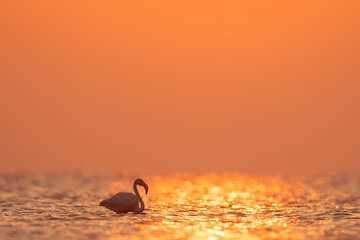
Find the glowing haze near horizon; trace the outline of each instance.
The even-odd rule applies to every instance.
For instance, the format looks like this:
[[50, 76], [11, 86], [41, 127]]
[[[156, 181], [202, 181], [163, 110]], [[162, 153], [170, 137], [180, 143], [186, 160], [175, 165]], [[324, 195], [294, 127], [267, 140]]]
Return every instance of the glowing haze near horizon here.
[[111, 1], [102, 1], [1, 1], [0, 6], [0, 171], [10, 172], [23, 170], [40, 171], [137, 172], [155, 173], [170, 172], [238, 171], [246, 173], [341, 172], [360, 173], [360, 43], [360, 1]]

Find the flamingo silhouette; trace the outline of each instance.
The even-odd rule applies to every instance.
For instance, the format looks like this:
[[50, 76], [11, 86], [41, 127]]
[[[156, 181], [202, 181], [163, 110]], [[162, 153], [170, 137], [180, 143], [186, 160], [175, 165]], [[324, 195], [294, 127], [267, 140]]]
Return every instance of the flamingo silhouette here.
[[[118, 213], [124, 213], [131, 212], [140, 213], [144, 210], [145, 206], [145, 205], [137, 189], [137, 185], [144, 186], [146, 195], [148, 191], [148, 187], [147, 185], [142, 179], [138, 178], [134, 182], [133, 186], [135, 194], [128, 192], [120, 192], [111, 197], [100, 202], [99, 206], [103, 206]], [[140, 208], [139, 205], [139, 201], [140, 203]]]

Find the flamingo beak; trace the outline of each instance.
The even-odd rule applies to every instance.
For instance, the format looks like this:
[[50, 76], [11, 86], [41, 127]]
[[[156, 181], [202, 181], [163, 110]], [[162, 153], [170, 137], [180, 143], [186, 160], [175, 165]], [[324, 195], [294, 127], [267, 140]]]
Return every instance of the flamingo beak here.
[[147, 195], [148, 191], [148, 185], [144, 183], [143, 186], [145, 188], [145, 192]]

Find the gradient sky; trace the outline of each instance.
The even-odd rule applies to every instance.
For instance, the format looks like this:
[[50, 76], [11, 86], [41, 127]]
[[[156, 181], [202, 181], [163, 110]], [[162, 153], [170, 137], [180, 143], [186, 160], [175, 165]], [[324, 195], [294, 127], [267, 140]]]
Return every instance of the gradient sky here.
[[154, 1], [90, 0], [32, 1], [2, 0], [0, 7], [0, 171], [69, 171], [80, 170], [92, 172], [171, 172], [238, 171], [244, 173], [296, 173], [341, 172], [360, 173], [360, 1], [239, 1], [198, 1], [194, 0]]

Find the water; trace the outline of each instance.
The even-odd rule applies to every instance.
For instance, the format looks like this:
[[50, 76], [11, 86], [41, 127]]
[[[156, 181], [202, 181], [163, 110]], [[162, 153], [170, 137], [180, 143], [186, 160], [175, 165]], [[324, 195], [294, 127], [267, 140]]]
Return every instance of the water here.
[[[0, 239], [360, 239], [360, 176], [324, 176], [292, 177], [268, 176], [246, 176], [233, 174], [217, 175], [141, 176], [149, 186], [149, 194], [144, 197], [146, 208], [143, 214], [118, 214], [97, 205], [100, 201], [119, 191], [131, 191], [133, 177], [94, 176], [63, 174], [51, 175], [20, 174], [18, 175], [0, 175]], [[139, 188], [140, 194], [144, 196], [144, 190]]]

